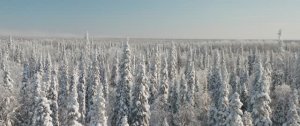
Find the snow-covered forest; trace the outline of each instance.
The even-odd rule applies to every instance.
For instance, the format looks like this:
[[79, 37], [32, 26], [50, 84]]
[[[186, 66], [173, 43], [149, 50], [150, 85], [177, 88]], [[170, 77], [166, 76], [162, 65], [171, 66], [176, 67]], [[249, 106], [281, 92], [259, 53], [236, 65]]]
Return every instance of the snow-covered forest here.
[[299, 112], [300, 70], [299, 43], [291, 41], [271, 40], [194, 40], [142, 39], [87, 39], [43, 39], [13, 38], [1, 38], [0, 46], [0, 126], [7, 126], [272, 126], [300, 126]]

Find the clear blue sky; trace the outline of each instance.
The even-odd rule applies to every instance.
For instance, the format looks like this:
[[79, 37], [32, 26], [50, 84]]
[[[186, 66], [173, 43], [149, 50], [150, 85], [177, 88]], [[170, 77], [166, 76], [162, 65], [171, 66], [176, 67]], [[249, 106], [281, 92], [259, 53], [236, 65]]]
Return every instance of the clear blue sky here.
[[204, 39], [215, 38], [221, 38], [228, 39], [232, 38], [245, 39], [249, 38], [268, 39], [276, 38], [276, 34], [279, 28], [283, 28], [283, 39], [300, 39], [300, 0], [0, 0], [0, 34], [4, 35], [8, 34], [30, 36], [46, 36], [50, 35], [55, 36], [83, 36], [86, 30], [92, 35], [98, 37], [144, 37], [167, 38], [200, 38]]

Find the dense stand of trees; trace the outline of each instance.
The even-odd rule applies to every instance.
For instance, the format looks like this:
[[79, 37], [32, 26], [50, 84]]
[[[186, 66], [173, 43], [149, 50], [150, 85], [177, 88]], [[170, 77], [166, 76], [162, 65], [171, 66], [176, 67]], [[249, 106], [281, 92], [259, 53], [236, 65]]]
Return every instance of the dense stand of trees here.
[[13, 40], [2, 39], [0, 45], [0, 76], [0, 126], [7, 126], [197, 126], [201, 125], [218, 126], [300, 126], [299, 108], [300, 72], [299, 44], [295, 42], [286, 42], [271, 40], [267, 41], [257, 40], [243, 40], [238, 41], [232, 40], [158, 40], [152, 39], [148, 40], [134, 39], [125, 41], [120, 39], [82, 40], [78, 39], [68, 39], [64, 40], [56, 39], [19, 39]]

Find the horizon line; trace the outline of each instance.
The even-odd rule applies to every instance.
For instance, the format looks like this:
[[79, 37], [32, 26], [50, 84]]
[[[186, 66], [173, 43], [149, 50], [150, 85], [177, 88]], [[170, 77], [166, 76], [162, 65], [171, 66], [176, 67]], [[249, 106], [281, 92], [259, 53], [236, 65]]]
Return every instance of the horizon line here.
[[[201, 38], [183, 37], [178, 37], [174, 38], [170, 37], [142, 37], [132, 36], [134, 37], [126, 36], [93, 36], [89, 35], [90, 40], [93, 39], [128, 39], [126, 38], [135, 39], [149, 39], [168, 40], [279, 40], [275, 38]], [[8, 38], [11, 36], [13, 38], [23, 39], [21, 38], [30, 39], [52, 39], [50, 38], [57, 39], [85, 39], [85, 37], [83, 34], [82, 36], [78, 35], [67, 36], [51, 35], [18, 35], [10, 34], [12, 35], [4, 34], [0, 34], [0, 39], [3, 38], [7, 37]], [[298, 39], [280, 39], [283, 41], [300, 40], [300, 38]]]

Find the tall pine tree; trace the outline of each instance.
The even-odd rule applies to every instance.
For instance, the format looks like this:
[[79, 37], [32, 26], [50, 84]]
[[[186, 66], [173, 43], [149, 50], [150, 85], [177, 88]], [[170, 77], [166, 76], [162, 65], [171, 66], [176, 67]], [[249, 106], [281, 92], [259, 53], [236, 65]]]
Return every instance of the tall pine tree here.
[[148, 103], [148, 99], [149, 95], [148, 90], [148, 80], [145, 74], [145, 69], [144, 60], [142, 60], [142, 61], [139, 65], [138, 69], [139, 71], [135, 86], [133, 93], [133, 99], [131, 111], [131, 125], [134, 126], [149, 126], [150, 124], [149, 120], [150, 118], [150, 107]]
[[122, 60], [121, 58], [120, 70], [119, 68], [120, 75], [120, 79], [118, 85], [117, 83], [117, 87], [116, 92], [117, 92], [116, 97], [116, 101], [115, 103], [113, 116], [111, 125], [114, 126], [121, 126], [122, 122], [122, 119], [125, 117], [129, 117], [130, 115], [129, 116], [130, 98], [131, 91], [132, 77], [131, 71], [132, 73], [131, 64], [131, 52], [128, 43], [128, 41], [124, 46]]
[[271, 110], [269, 104], [271, 101], [270, 97], [268, 93], [269, 91], [269, 83], [265, 83], [264, 70], [262, 66], [261, 61], [259, 57], [257, 57], [254, 72], [255, 77], [253, 85], [252, 93], [251, 98], [252, 110], [253, 124], [256, 125], [261, 126], [259, 125], [268, 126], [272, 125], [272, 122], [270, 118]]
[[72, 74], [70, 80], [71, 78], [70, 85], [69, 93], [68, 97], [67, 112], [68, 112], [67, 117], [67, 125], [70, 126], [82, 126], [82, 124], [80, 124], [78, 120], [80, 116], [79, 108], [79, 104], [77, 100], [78, 98], [77, 90], [78, 80], [78, 70], [76, 64], [73, 66], [75, 66], [73, 70], [72, 69]]

